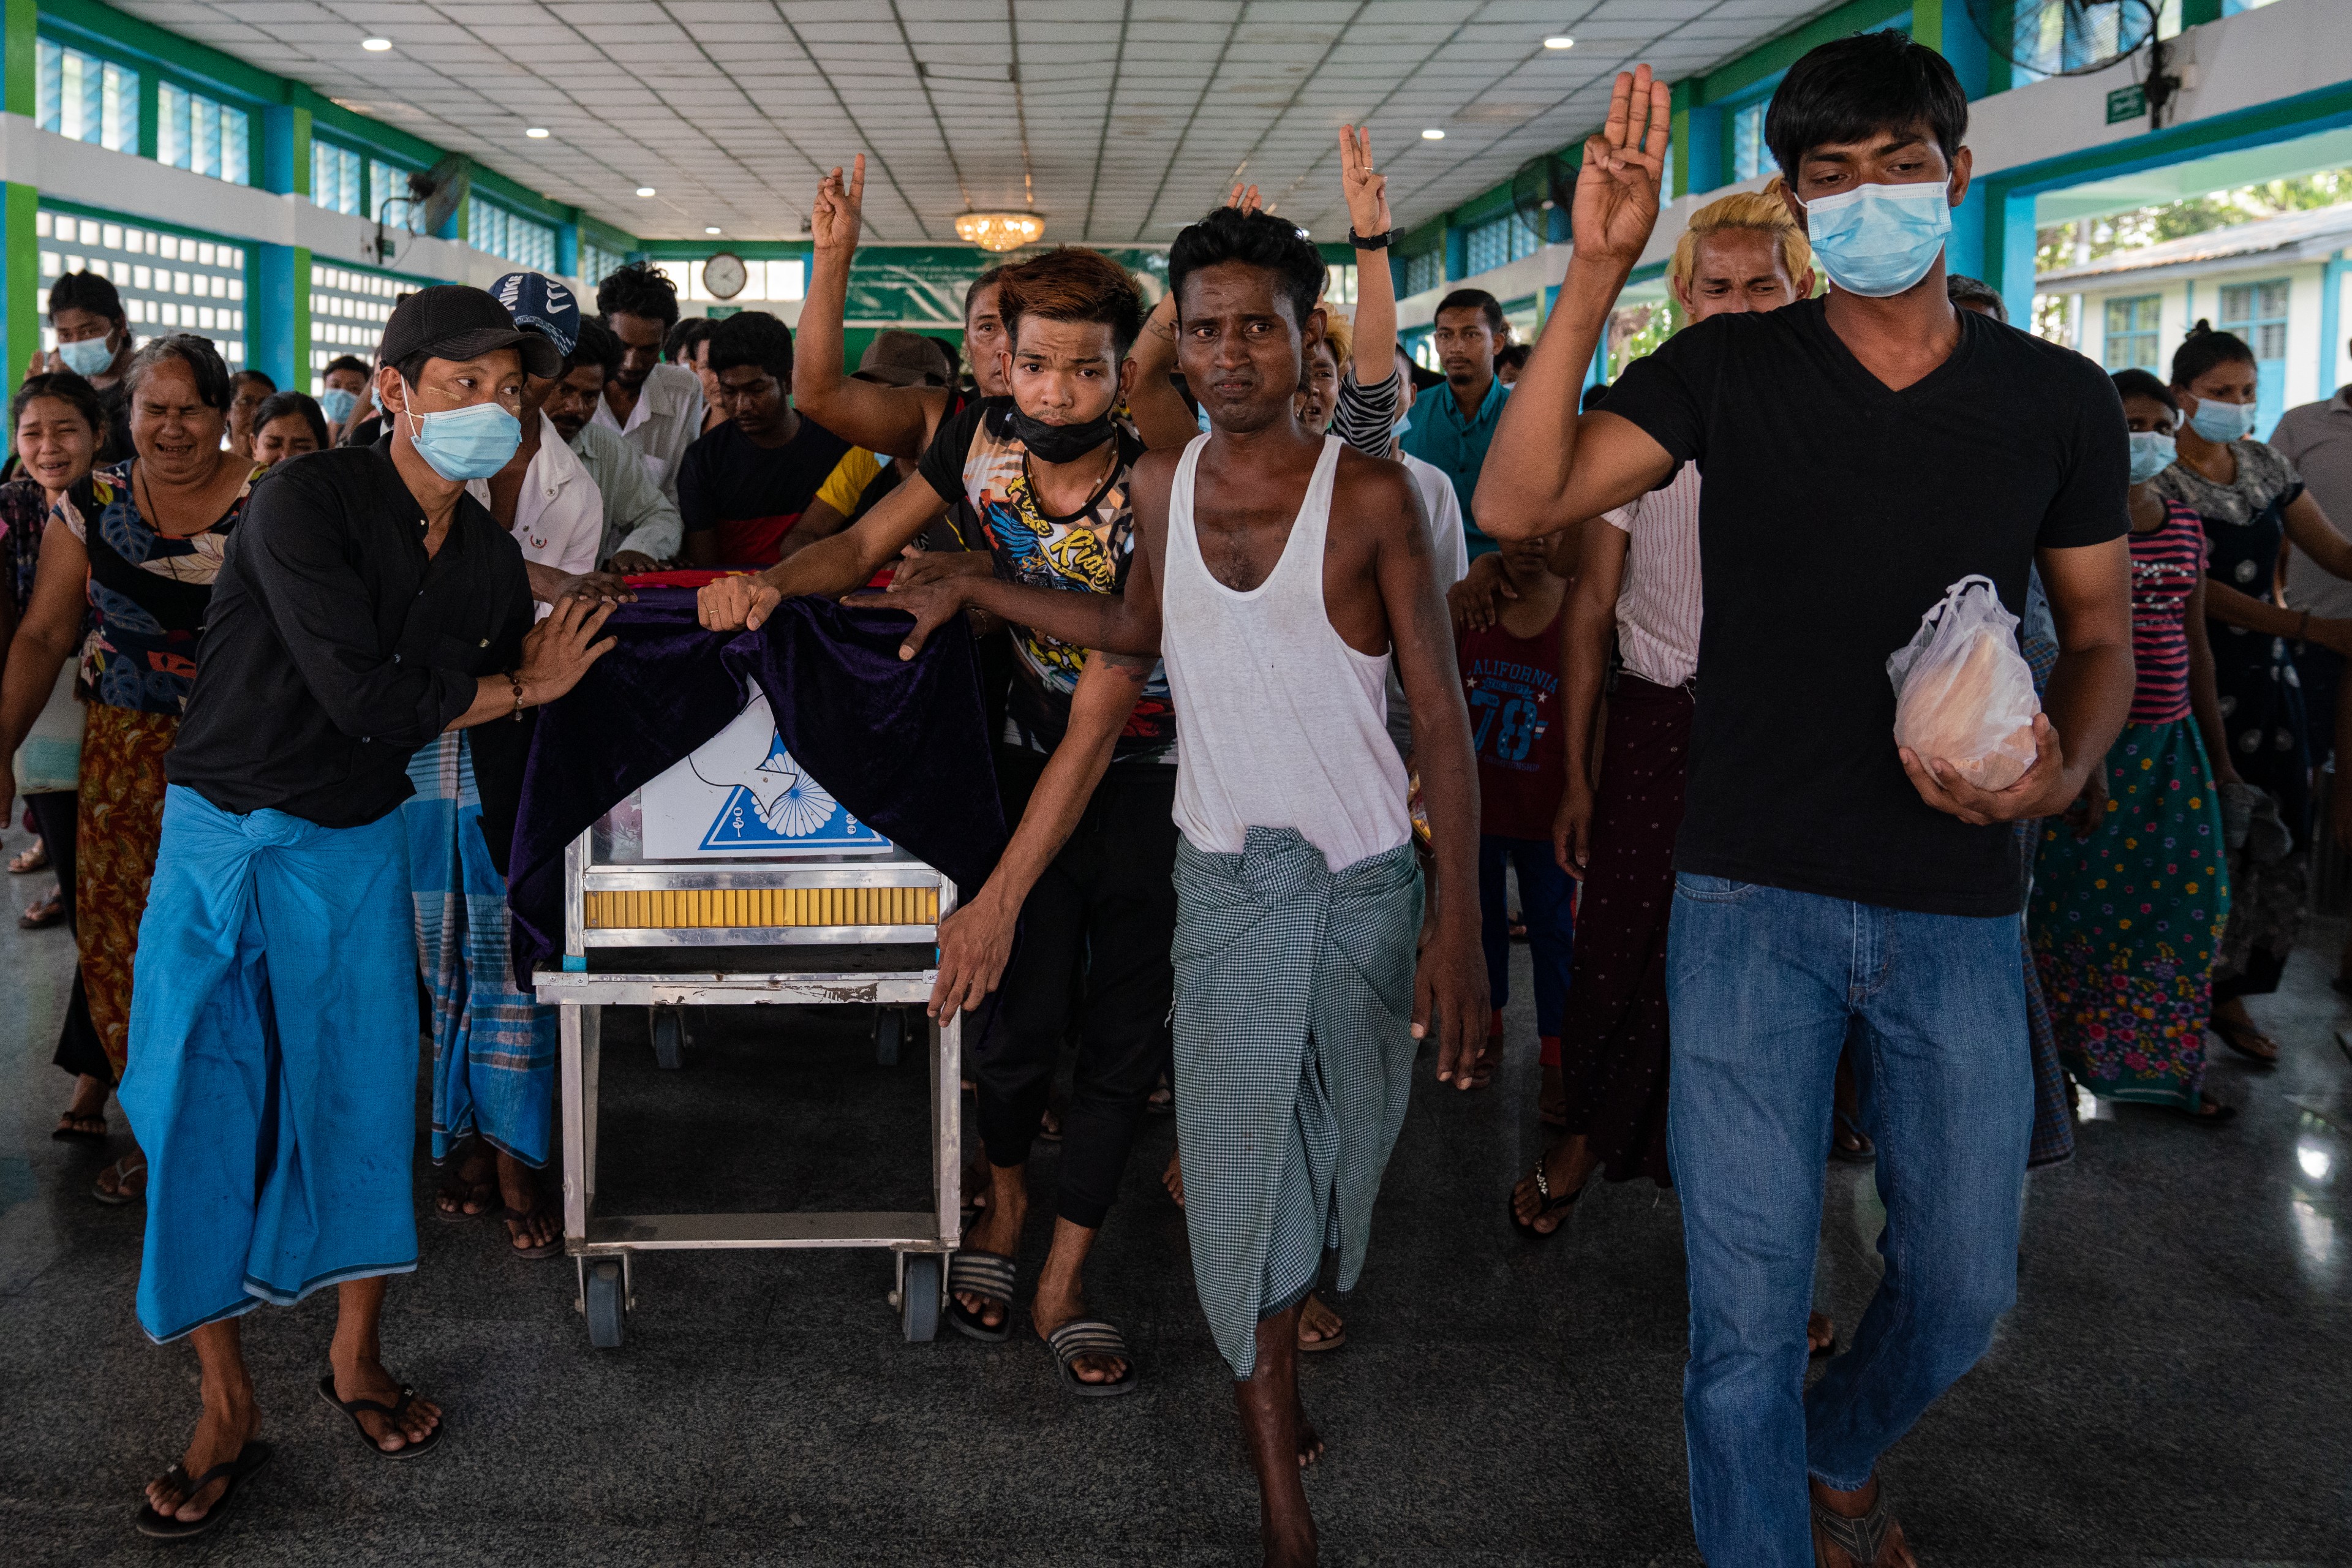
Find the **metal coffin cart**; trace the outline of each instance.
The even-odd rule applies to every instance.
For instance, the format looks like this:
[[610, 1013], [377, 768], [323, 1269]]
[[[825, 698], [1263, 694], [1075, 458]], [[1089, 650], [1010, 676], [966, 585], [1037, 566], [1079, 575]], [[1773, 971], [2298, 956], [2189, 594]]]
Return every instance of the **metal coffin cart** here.
[[[593, 1345], [618, 1347], [634, 1298], [633, 1258], [640, 1252], [719, 1248], [866, 1247], [889, 1249], [898, 1264], [896, 1300], [908, 1341], [933, 1339], [943, 1300], [944, 1259], [959, 1241], [961, 1021], [932, 1025], [921, 1014], [936, 975], [936, 926], [953, 909], [954, 884], [850, 816], [784, 752], [764, 698], [756, 697], [731, 726], [609, 813], [566, 850], [563, 968], [535, 975], [537, 999], [559, 1009], [564, 1234]], [[649, 1006], [657, 1059], [676, 1067], [688, 1038], [685, 1008], [702, 1005], [875, 1004], [877, 1054], [887, 1065], [919, 1022], [929, 1037], [933, 1209], [914, 1212], [598, 1215], [595, 1203], [599, 1068], [604, 1008]]]

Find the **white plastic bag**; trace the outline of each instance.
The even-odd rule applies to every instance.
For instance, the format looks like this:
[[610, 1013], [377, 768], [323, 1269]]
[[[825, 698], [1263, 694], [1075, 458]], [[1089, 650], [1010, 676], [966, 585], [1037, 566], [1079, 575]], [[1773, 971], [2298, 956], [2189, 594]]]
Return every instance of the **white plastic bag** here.
[[1926, 763], [1943, 760], [1982, 790], [2001, 790], [2015, 783], [2031, 766], [2038, 752], [2032, 723], [2041, 710], [2030, 669], [2014, 637], [2019, 620], [2002, 606], [1990, 579], [1972, 574], [1951, 585], [1943, 600], [1927, 611], [1912, 640], [1887, 659], [1896, 700], [1894, 739]]

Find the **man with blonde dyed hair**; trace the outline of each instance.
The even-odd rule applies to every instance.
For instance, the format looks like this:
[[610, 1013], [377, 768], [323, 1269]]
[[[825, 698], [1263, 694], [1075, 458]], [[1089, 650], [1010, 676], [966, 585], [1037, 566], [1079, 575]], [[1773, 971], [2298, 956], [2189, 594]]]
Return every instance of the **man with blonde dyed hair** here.
[[[1565, 1134], [1512, 1193], [1515, 1221], [1538, 1237], [1555, 1232], [1593, 1173], [1670, 1185], [1666, 1144], [1668, 1029], [1664, 960], [1674, 884], [1672, 848], [1680, 825], [1701, 616], [1698, 468], [1686, 463], [1669, 485], [1603, 516], [1609, 526], [1583, 528], [1568, 616], [1561, 700], [1569, 777], [1554, 823], [1554, 850], [1563, 869], [1587, 883], [1560, 1037], [1544, 1042], [1546, 1105], [1557, 1108]], [[1815, 283], [1811, 247], [1780, 197], [1778, 176], [1764, 191], [1727, 195], [1696, 212], [1669, 261], [1669, 287], [1692, 322], [1722, 313], [1771, 310], [1809, 296]], [[1596, 785], [1592, 765], [1593, 733], [1613, 638], [1622, 650]], [[1828, 1321], [1816, 1314], [1808, 1335], [1817, 1351], [1831, 1342]]]

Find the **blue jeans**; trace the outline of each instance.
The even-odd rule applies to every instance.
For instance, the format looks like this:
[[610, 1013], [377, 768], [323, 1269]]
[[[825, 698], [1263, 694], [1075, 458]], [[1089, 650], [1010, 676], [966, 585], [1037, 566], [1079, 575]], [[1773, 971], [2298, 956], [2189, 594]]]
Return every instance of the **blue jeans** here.
[[[1706, 876], [1678, 874], [1667, 957], [1673, 1054], [1667, 1142], [1685, 1225], [1691, 1317], [1684, 1409], [1697, 1543], [1714, 1568], [1811, 1564], [1806, 1478], [1845, 1491], [1866, 1484], [1880, 1456], [1986, 1351], [1997, 1321], [2013, 1303], [2021, 1186], [2032, 1112], [2032, 1081], [2016, 919], [1924, 915]], [[1808, 1394], [1806, 1343], [1836, 1064], [1852, 1025], [1864, 1123], [1880, 1151], [1874, 1175], [1887, 1217], [1878, 1243], [1885, 1277], [1847, 1350]]]
[[1558, 867], [1549, 841], [1485, 835], [1479, 841], [1479, 886], [1482, 941], [1493, 1008], [1499, 1012], [1508, 1001], [1509, 955], [1506, 884], [1506, 862], [1517, 867], [1522, 911], [1528, 931], [1538, 1036], [1555, 1038], [1559, 1035], [1570, 971], [1573, 880]]

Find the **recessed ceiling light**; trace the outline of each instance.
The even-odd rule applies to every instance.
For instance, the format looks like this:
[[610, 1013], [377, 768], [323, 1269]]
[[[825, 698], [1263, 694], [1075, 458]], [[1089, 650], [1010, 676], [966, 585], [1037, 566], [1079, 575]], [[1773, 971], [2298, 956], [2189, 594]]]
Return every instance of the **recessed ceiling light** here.
[[656, 188], [649, 185], [641, 185], [635, 189], [636, 195], [640, 197], [650, 197], [656, 195]]
[[722, 231], [719, 226], [707, 226], [704, 231], [708, 236], [719, 236]]
[[1432, 127], [1424, 129], [1421, 133], [1422, 139], [1428, 141], [1441, 141], [1444, 139], [1446, 133], [1443, 129]]
[[381, 37], [370, 37], [362, 40], [361, 46], [365, 50], [371, 52], [382, 52], [388, 51], [394, 47], [391, 39]]
[[526, 129], [525, 135], [531, 139], [547, 139], [551, 133], [546, 128], [534, 127]]
[[1552, 36], [1542, 39], [1543, 47], [1549, 50], [1567, 50], [1574, 46], [1575, 41], [1572, 37], [1561, 36]]

